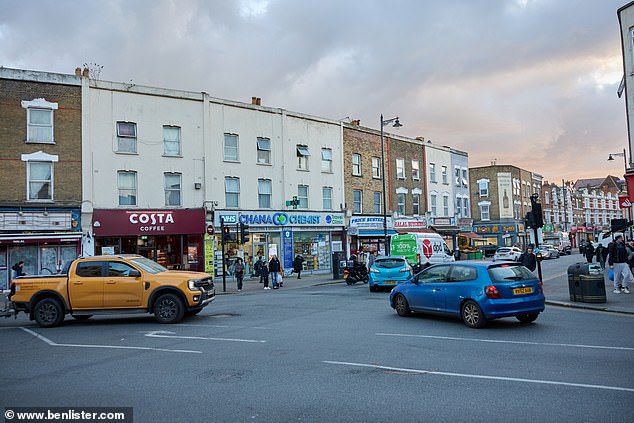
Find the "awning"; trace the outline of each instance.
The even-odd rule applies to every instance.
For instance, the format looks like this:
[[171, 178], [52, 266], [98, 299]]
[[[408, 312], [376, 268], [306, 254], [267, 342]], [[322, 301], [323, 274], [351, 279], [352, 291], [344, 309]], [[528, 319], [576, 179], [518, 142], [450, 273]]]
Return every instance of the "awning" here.
[[459, 233], [458, 236], [461, 236], [472, 239], [483, 239], [483, 237], [473, 232], [467, 232], [463, 233]]
[[64, 233], [38, 233], [0, 234], [0, 244], [11, 244], [15, 245], [24, 244], [29, 244], [41, 242], [69, 242], [82, 240], [82, 232], [66, 232]]
[[432, 225], [432, 229], [433, 229], [440, 234], [449, 235], [456, 235], [460, 233], [460, 227], [451, 225]]
[[400, 228], [396, 231], [401, 234], [406, 233], [436, 233], [435, 231], [429, 228]]
[[[367, 237], [382, 237], [384, 236], [384, 232], [381, 228], [381, 230], [366, 229], [359, 229], [358, 231], [358, 235], [356, 236]], [[392, 229], [388, 229], [387, 231], [387, 235], [393, 235], [397, 233], [397, 232]]]

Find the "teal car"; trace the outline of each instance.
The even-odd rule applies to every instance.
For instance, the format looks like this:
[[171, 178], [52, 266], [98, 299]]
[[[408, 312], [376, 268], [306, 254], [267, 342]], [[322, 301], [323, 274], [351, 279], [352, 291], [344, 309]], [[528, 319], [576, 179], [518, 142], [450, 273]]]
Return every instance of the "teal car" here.
[[412, 268], [404, 257], [396, 256], [377, 257], [369, 270], [369, 274], [368, 283], [370, 291], [375, 292], [381, 287], [393, 287], [408, 280], [413, 275]]

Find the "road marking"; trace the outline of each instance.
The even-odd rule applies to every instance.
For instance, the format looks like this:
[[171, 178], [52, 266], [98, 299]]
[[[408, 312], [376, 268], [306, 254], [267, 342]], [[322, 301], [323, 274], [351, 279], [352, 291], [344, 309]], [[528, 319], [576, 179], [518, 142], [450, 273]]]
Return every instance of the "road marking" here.
[[190, 350], [186, 350], [168, 349], [148, 347], [128, 346], [97, 345], [91, 344], [63, 344], [57, 343], [38, 333], [29, 329], [25, 328], [19, 328], [26, 332], [43, 341], [51, 346], [60, 347], [68, 347], [91, 348], [118, 349], [139, 350], [158, 351], [162, 352], [185, 353], [197, 353], [201, 355], [202, 351]]
[[494, 343], [515, 344], [526, 345], [549, 346], [567, 347], [576, 348], [604, 349], [611, 350], [634, 351], [634, 348], [630, 347], [621, 347], [607, 346], [593, 345], [575, 344], [557, 343], [537, 342], [523, 341], [501, 340], [495, 340], [471, 338], [426, 335], [404, 334], [374, 333], [378, 336], [409, 337], [425, 338], [449, 340]]
[[424, 374], [444, 376], [480, 379], [505, 381], [540, 384], [567, 386], [581, 388], [634, 392], [634, 388], [621, 387], [615, 386], [598, 385], [574, 383], [535, 379], [514, 378], [510, 377], [481, 375], [434, 371], [417, 369], [401, 368], [370, 364], [332, 361], [323, 361], [323, 363], [328, 364], [370, 368], [408, 373], [417, 374]]
[[542, 282], [547, 281], [554, 280], [552, 279], [558, 278], [562, 276], [567, 275], [567, 274], [568, 273], [565, 272], [561, 273], [551, 276], [547, 278], [543, 278]]
[[175, 335], [175, 332], [165, 331], [153, 331], [145, 334], [145, 336], [150, 337], [160, 338], [177, 339], [205, 340], [222, 341], [237, 342], [254, 343], [263, 343], [268, 342], [265, 340], [256, 340], [248, 339], [228, 338], [208, 337], [192, 336], [181, 336]]
[[200, 324], [189, 324], [179, 323], [178, 326], [199, 327], [206, 327], [221, 328], [250, 329], [271, 329], [267, 327], [251, 326], [238, 326], [222, 325]]

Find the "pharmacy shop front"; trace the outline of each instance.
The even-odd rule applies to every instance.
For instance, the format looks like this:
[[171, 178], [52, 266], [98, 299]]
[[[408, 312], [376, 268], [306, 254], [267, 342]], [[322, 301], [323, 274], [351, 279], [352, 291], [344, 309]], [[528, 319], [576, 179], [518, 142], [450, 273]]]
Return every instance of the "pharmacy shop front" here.
[[292, 267], [293, 260], [298, 254], [304, 258], [304, 270], [319, 272], [332, 272], [332, 251], [341, 251], [344, 229], [344, 213], [336, 213], [285, 211], [244, 211], [216, 210], [214, 214], [214, 224], [216, 234], [220, 234], [220, 223], [222, 218], [225, 225], [236, 229], [241, 222], [249, 226], [249, 242], [233, 246], [237, 251], [225, 251], [228, 257], [236, 256], [245, 257], [252, 265], [254, 257], [261, 255], [267, 259], [276, 254], [287, 273]]

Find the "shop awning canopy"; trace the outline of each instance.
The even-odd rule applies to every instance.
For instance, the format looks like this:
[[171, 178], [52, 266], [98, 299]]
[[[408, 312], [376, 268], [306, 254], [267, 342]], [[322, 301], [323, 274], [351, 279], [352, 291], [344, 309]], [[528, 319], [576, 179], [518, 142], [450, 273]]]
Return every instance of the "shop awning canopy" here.
[[433, 225], [432, 228], [433, 229], [440, 234], [449, 235], [455, 235], [460, 233], [460, 227], [452, 225]]
[[476, 239], [482, 239], [483, 237], [473, 232], [466, 232], [464, 233], [459, 233], [458, 236], [462, 236], [467, 238]]
[[436, 233], [435, 231], [429, 228], [399, 228], [397, 233]]
[[[384, 232], [381, 228], [381, 230], [375, 229], [360, 229], [359, 228], [357, 237], [358, 236], [371, 237], [369, 236], [376, 237], [382, 237], [384, 236]], [[393, 235], [397, 233], [397, 232], [392, 229], [388, 229], [387, 231], [387, 235]]]

